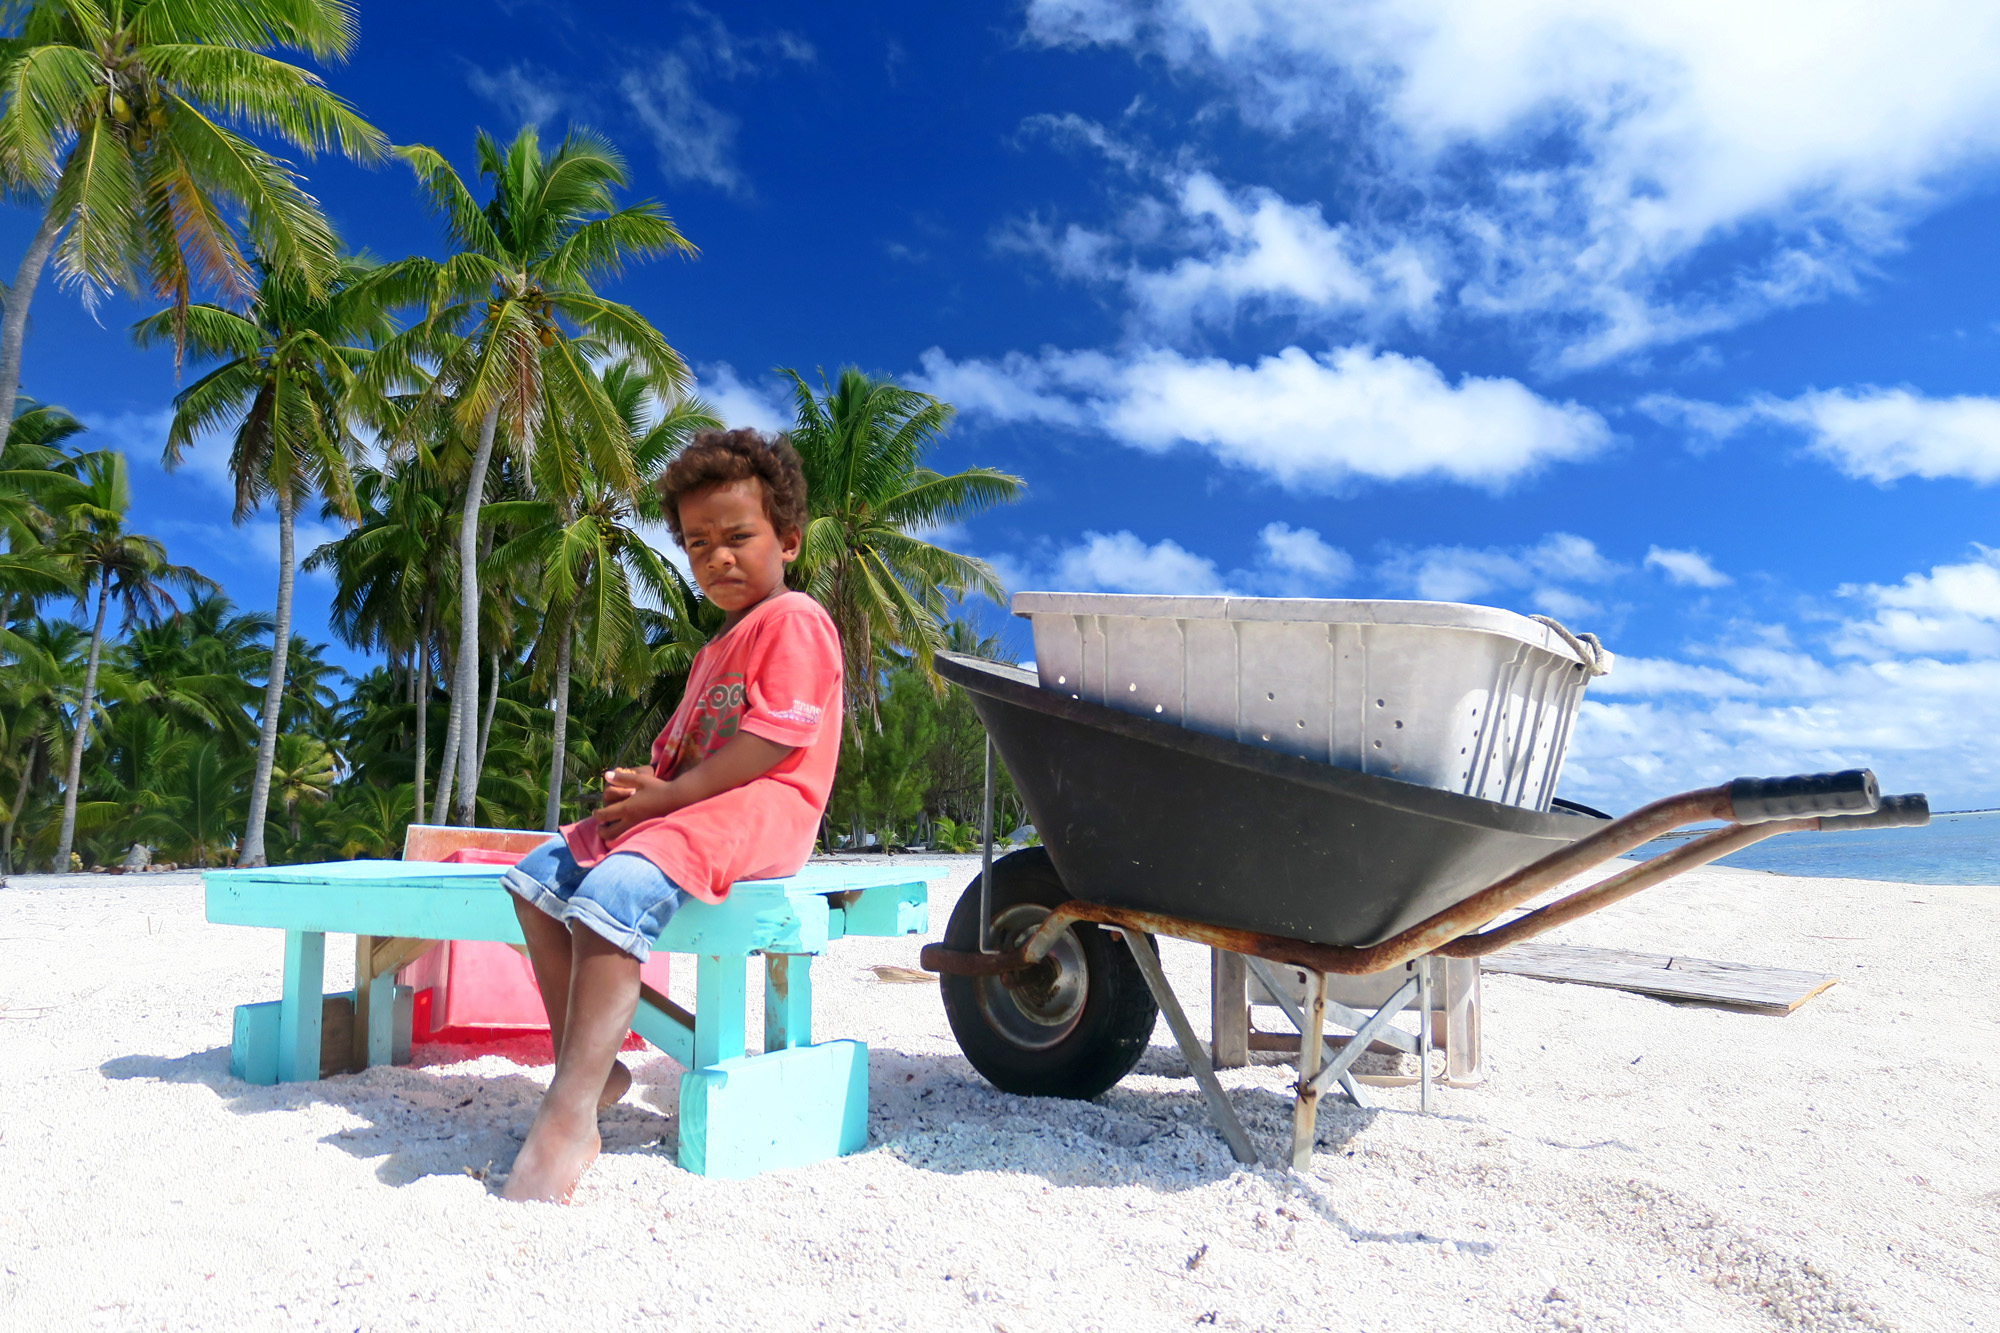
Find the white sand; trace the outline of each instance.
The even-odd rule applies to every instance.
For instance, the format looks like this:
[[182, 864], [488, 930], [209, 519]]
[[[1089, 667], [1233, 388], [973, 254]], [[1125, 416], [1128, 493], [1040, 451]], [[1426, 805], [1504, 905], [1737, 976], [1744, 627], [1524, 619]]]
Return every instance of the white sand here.
[[[1312, 1172], [1234, 1167], [1162, 1027], [1139, 1071], [1094, 1105], [997, 1095], [957, 1055], [933, 986], [879, 983], [865, 963], [915, 964], [917, 940], [839, 942], [816, 970], [819, 1033], [872, 1044], [873, 1142], [861, 1156], [733, 1184], [690, 1177], [673, 1163], [678, 1068], [658, 1054], [638, 1057], [638, 1087], [605, 1118], [607, 1150], [571, 1208], [504, 1205], [467, 1169], [506, 1168], [549, 1070], [492, 1056], [457, 1064], [450, 1048], [419, 1048], [420, 1064], [305, 1085], [253, 1089], [227, 1074], [231, 1005], [278, 995], [279, 935], [205, 924], [196, 876], [14, 878], [0, 911], [0, 1328], [548, 1327], [1046, 1329], [1937, 1329], [2000, 1328], [2000, 890], [1919, 887], [1708, 869], [1587, 920], [1561, 936], [1577, 942], [1838, 972], [1843, 982], [1785, 1019], [1671, 1005], [1623, 992], [1487, 977], [1487, 1084], [1437, 1092], [1438, 1115], [1419, 1117], [1414, 1088], [1380, 1089], [1372, 1114], [1329, 1102]], [[1274, 1162], [1287, 1147], [1286, 1070], [1263, 1067], [1225, 1074], [1253, 1134]], [[1201, 1027], [1206, 956], [1170, 942], [1167, 963]], [[932, 887], [939, 928], [973, 862]]]

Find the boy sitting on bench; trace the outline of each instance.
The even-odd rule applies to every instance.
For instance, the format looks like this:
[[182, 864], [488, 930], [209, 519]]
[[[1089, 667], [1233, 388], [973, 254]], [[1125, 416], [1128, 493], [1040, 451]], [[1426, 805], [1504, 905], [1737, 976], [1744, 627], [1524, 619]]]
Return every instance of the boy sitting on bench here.
[[687, 896], [720, 903], [736, 880], [789, 876], [808, 859], [834, 777], [841, 736], [842, 653], [835, 625], [814, 598], [785, 589], [784, 570], [799, 554], [806, 514], [806, 484], [797, 455], [785, 440], [740, 430], [702, 432], [657, 481], [664, 513], [704, 596], [727, 613], [722, 630], [694, 657], [682, 703], [652, 746], [652, 766], [608, 773], [604, 806], [528, 855], [506, 875], [548, 1017], [556, 1056], [555, 1074], [502, 1191], [507, 1199], [566, 1201], [600, 1148], [596, 1114], [630, 1088], [631, 1075], [615, 1058], [636, 1011], [640, 968], [655, 938]]

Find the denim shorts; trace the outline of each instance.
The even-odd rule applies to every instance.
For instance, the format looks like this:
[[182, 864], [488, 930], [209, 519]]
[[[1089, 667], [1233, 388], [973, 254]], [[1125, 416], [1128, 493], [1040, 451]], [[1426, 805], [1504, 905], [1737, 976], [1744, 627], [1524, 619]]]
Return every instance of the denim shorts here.
[[534, 850], [504, 874], [502, 882], [512, 893], [565, 924], [584, 926], [642, 962], [649, 958], [653, 942], [686, 898], [684, 892], [659, 868], [638, 854], [615, 852], [589, 869], [579, 868], [564, 839], [558, 835]]

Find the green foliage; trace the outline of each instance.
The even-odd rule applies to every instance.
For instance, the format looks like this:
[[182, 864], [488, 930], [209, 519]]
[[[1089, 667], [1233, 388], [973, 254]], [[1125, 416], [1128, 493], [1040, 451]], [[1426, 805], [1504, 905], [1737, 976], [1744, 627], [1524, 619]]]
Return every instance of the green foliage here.
[[[879, 689], [880, 729], [850, 730], [846, 736], [827, 820], [836, 844], [863, 845], [870, 833], [882, 844], [926, 843], [944, 850], [972, 850], [977, 843], [984, 784], [985, 732], [963, 690], [936, 691], [928, 674], [911, 659], [895, 660]], [[1018, 826], [1025, 815], [1005, 767], [996, 764], [995, 811], [996, 838]], [[996, 640], [979, 638], [963, 621], [952, 621], [942, 636], [950, 649], [994, 658], [1000, 651]]]
[[325, 281], [337, 252], [331, 229], [289, 164], [245, 138], [240, 129], [274, 137], [312, 155], [332, 147], [361, 160], [380, 158], [387, 146], [383, 136], [311, 73], [268, 53], [291, 49], [328, 63], [346, 57], [355, 39], [354, 11], [336, 0], [32, 0], [8, 7], [18, 26], [0, 58], [0, 172], [11, 189], [45, 203], [49, 221], [66, 229], [55, 255], [59, 275], [92, 302], [113, 288], [146, 285], [185, 312], [191, 288], [200, 284], [236, 295], [248, 292], [250, 264], [231, 215], [241, 216], [251, 242], [285, 272], [312, 286]]
[[916, 535], [925, 530], [959, 522], [1021, 496], [1023, 480], [990, 468], [973, 468], [945, 476], [922, 462], [949, 425], [955, 409], [935, 398], [848, 367], [816, 394], [796, 372], [790, 371], [796, 417], [791, 439], [801, 458], [808, 484], [809, 518], [799, 559], [789, 574], [791, 585], [810, 593], [827, 608], [840, 632], [846, 662], [848, 716], [854, 725], [875, 718], [886, 652], [908, 655], [928, 680], [933, 652], [944, 645], [949, 601], [976, 592], [1000, 601], [1004, 591], [987, 563], [946, 549]]

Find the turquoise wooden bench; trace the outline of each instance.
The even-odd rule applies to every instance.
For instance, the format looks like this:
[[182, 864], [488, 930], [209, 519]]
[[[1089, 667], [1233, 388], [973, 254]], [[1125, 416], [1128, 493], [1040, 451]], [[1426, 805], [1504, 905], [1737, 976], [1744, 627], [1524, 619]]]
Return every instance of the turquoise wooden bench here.
[[[878, 864], [811, 864], [789, 879], [739, 882], [722, 905], [689, 902], [674, 916], [654, 947], [696, 958], [696, 1004], [692, 1014], [650, 987], [644, 987], [632, 1029], [683, 1065], [678, 1161], [693, 1173], [735, 1178], [857, 1151], [867, 1142], [867, 1047], [854, 1039], [813, 1043], [811, 962], [833, 940], [851, 935], [896, 936], [927, 930], [926, 876], [936, 868], [888, 861]], [[432, 940], [475, 940], [524, 945], [500, 866], [402, 861], [353, 861], [211, 872], [204, 875], [207, 920], [213, 923], [276, 928], [285, 931], [282, 999], [236, 1007], [231, 1072], [252, 1084], [312, 1080], [321, 1076], [328, 997], [322, 996], [326, 933], [358, 936], [357, 988], [351, 998], [356, 1065], [388, 1064], [396, 1048], [394, 967]], [[746, 957], [765, 959], [764, 1052], [746, 1055]]]

